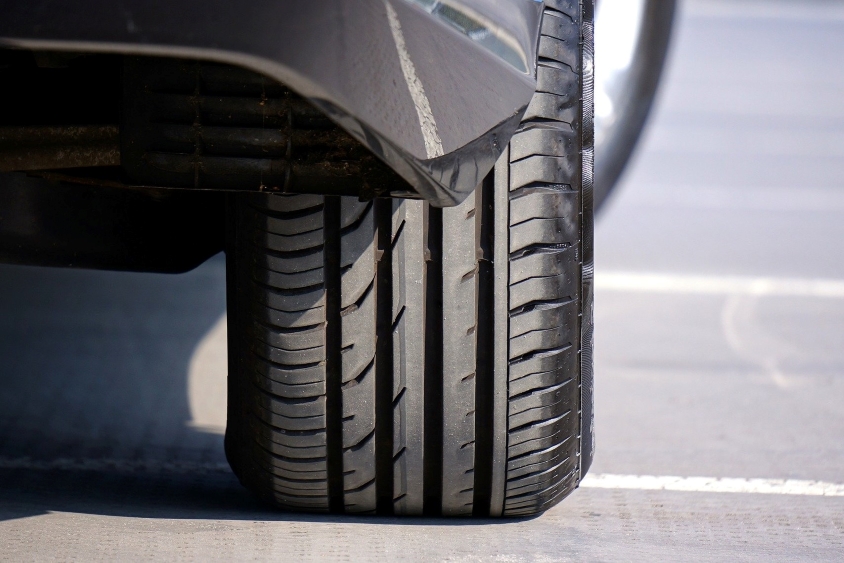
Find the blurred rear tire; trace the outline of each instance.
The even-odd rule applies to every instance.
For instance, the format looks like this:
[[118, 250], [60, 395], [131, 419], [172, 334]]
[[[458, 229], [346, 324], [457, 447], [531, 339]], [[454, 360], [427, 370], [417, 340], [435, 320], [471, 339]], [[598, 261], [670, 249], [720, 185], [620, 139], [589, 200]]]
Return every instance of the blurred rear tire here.
[[664, 68], [671, 37], [676, 4], [676, 0], [644, 0], [644, 10], [630, 67], [621, 85], [616, 88], [618, 95], [612, 102], [615, 114], [608, 125], [602, 125], [600, 119], [597, 124], [594, 199], [596, 212], [600, 211], [606, 203], [630, 160], [648, 118]]

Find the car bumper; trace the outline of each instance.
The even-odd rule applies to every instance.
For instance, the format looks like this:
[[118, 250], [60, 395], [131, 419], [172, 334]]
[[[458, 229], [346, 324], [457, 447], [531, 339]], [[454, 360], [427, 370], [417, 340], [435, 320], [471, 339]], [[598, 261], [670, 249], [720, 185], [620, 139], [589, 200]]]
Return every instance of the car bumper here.
[[281, 82], [312, 101], [412, 184], [418, 193], [436, 205], [452, 205], [462, 200], [488, 173], [515, 130], [535, 88], [535, 64], [542, 6], [537, 0], [367, 0], [311, 0], [304, 2], [269, 0], [128, 0], [118, 3], [107, 0], [33, 0], [27, 3], [0, 0], [0, 45], [31, 49], [167, 56], [202, 59], [232, 64], [258, 71]]

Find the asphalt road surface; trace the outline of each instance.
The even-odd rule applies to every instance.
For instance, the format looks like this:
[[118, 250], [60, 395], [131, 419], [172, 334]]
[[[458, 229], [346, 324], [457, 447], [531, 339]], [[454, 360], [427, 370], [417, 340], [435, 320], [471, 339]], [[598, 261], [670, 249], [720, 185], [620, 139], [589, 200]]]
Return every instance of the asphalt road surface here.
[[217, 560], [495, 560], [499, 561], [688, 560], [841, 560], [844, 556], [844, 63], [844, 5], [831, 2], [801, 3], [699, 0], [684, 5], [661, 102], [625, 183], [597, 224], [596, 382], [597, 454], [590, 478], [569, 499], [540, 517], [515, 521], [472, 521], [301, 516], [272, 511], [252, 500], [227, 469], [222, 451], [225, 398], [224, 262], [218, 257], [191, 273], [177, 277], [0, 266], [0, 559]]

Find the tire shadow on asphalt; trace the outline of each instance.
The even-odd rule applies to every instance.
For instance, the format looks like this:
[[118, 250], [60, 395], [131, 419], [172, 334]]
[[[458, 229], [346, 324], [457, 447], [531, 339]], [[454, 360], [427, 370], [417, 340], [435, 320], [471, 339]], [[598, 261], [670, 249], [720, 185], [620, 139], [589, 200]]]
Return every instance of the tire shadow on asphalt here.
[[[220, 415], [221, 373], [220, 334], [225, 307], [225, 260], [220, 254], [192, 272], [176, 276], [11, 266], [0, 266], [0, 410], [0, 521], [58, 512], [141, 518], [340, 522], [446, 525], [480, 525], [507, 521], [492, 520], [357, 517], [281, 512], [258, 501], [240, 485], [227, 466], [222, 443], [223, 411]], [[197, 399], [197, 385], [208, 392]], [[197, 380], [196, 369], [205, 370]]]

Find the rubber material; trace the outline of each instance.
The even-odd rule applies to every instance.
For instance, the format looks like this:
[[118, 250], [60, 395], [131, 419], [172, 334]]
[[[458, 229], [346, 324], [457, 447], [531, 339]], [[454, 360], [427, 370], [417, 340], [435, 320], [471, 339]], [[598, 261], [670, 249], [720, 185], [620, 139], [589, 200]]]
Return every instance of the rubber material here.
[[542, 512], [573, 491], [591, 463], [592, 207], [591, 3], [559, 0], [546, 2], [538, 67], [539, 89], [520, 128], [492, 175], [457, 207], [438, 209], [418, 201], [385, 199], [366, 202], [339, 196], [240, 194], [230, 196], [228, 241], [230, 366], [227, 456], [236, 474], [247, 487], [274, 504], [291, 509], [357, 513], [464, 516], [523, 516]]

